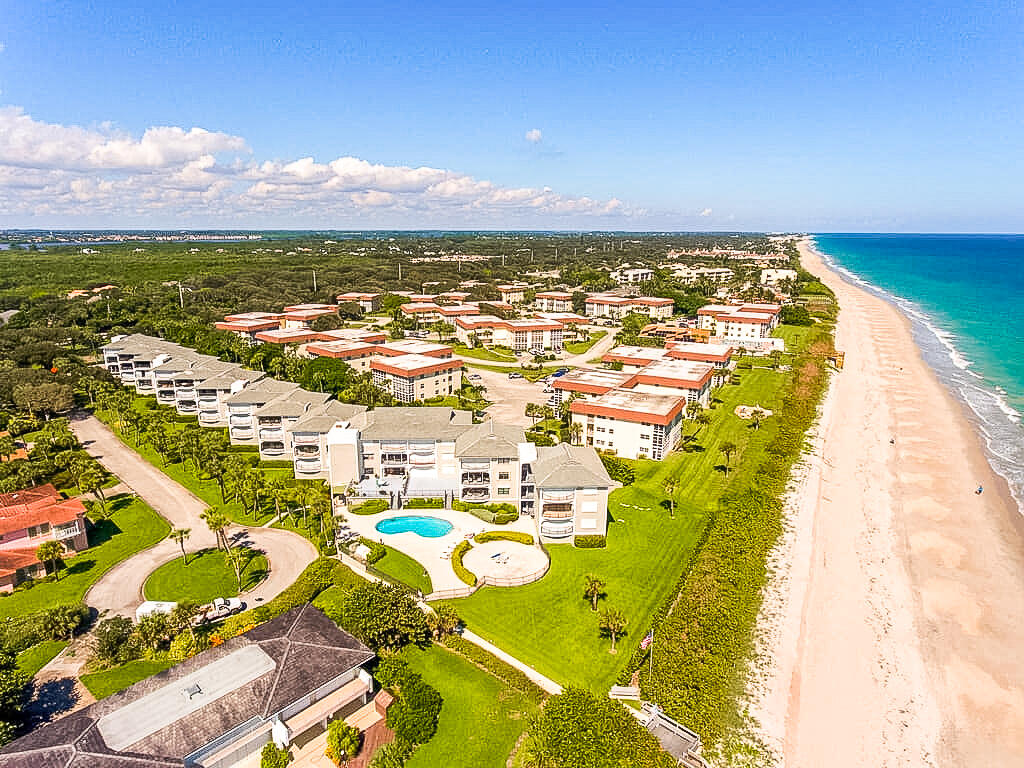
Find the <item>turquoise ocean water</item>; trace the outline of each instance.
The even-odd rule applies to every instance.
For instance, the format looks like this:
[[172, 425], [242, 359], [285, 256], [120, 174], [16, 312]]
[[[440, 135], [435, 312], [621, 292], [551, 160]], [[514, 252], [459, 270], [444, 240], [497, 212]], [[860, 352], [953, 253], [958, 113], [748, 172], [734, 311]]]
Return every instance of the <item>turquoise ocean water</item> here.
[[957, 397], [968, 405], [987, 446], [991, 464], [1006, 480], [1024, 513], [1024, 371], [1024, 235], [857, 235], [815, 235], [818, 250], [851, 280], [889, 299], [911, 318], [914, 336], [924, 358]]

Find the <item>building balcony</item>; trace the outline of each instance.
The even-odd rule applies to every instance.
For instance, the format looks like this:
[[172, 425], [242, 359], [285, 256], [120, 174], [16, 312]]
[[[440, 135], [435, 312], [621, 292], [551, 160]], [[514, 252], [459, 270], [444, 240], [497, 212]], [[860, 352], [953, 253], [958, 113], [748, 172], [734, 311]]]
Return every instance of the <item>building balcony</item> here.
[[490, 485], [490, 475], [487, 473], [462, 473], [462, 483], [465, 485]]
[[463, 471], [488, 471], [490, 468], [490, 461], [479, 461], [463, 460], [460, 465]]
[[542, 518], [550, 520], [561, 520], [572, 519], [574, 516], [572, 509], [552, 509], [549, 505], [545, 505], [542, 509]]
[[248, 440], [253, 438], [254, 434], [252, 427], [238, 427], [232, 426], [230, 429], [230, 437], [234, 439], [243, 440]]
[[285, 447], [283, 443], [279, 442], [262, 442], [259, 449], [261, 454], [272, 456], [282, 456], [285, 452]]
[[409, 457], [410, 463], [417, 466], [432, 466], [435, 462], [435, 457], [433, 453], [412, 453]]
[[571, 507], [571, 503], [574, 499], [574, 491], [541, 491], [541, 500], [545, 502], [562, 503], [568, 503]]
[[170, 404], [175, 402], [175, 396], [173, 390], [157, 390], [156, 396], [158, 400], [163, 403]]
[[297, 445], [314, 445], [319, 447], [319, 434], [309, 434], [293, 433], [292, 440]]
[[323, 467], [320, 459], [311, 459], [305, 458], [303, 459], [296, 459], [294, 464], [296, 473], [301, 474], [310, 474], [319, 473]]
[[252, 417], [247, 415], [239, 415], [232, 413], [229, 416], [229, 424], [232, 428], [239, 427], [251, 428], [253, 423]]
[[571, 520], [564, 523], [555, 523], [542, 521], [540, 527], [541, 534], [549, 538], [564, 538], [573, 535], [574, 527]]
[[462, 490], [461, 498], [466, 501], [485, 501], [489, 500], [490, 496], [489, 488], [480, 488], [464, 487]]
[[274, 440], [281, 441], [283, 438], [283, 431], [279, 428], [271, 428], [269, 429], [260, 427], [259, 432], [260, 440]]
[[381, 463], [384, 465], [403, 465], [408, 463], [408, 456], [405, 454], [384, 454], [381, 458]]
[[177, 411], [182, 414], [195, 414], [198, 410], [197, 403], [193, 400], [179, 401], [176, 404]]
[[275, 428], [279, 428], [282, 424], [282, 419], [279, 417], [259, 417], [259, 423], [260, 427]]
[[151, 391], [153, 388], [152, 382], [148, 379], [141, 378], [136, 380], [136, 387], [138, 391]]
[[220, 421], [220, 415], [218, 411], [200, 411], [198, 418], [201, 423], [210, 424], [216, 423]]
[[53, 527], [52, 530], [53, 537], [57, 540], [62, 540], [75, 537], [82, 532], [77, 522], [70, 525]]

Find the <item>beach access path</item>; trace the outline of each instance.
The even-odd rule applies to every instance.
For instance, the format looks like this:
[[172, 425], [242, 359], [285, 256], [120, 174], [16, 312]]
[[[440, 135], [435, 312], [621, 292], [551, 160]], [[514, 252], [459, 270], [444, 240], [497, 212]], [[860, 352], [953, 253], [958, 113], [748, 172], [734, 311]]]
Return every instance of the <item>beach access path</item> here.
[[[87, 452], [168, 521], [173, 528], [189, 528], [191, 532], [185, 550], [193, 551], [216, 546], [215, 538], [200, 516], [207, 508], [206, 504], [122, 442], [106, 425], [90, 414], [78, 413], [70, 419], [70, 426]], [[264, 552], [270, 566], [269, 576], [251, 591], [241, 595], [250, 608], [274, 597], [292, 584], [306, 566], [318, 556], [316, 550], [307, 539], [290, 531], [265, 527], [250, 527], [232, 525], [228, 532], [236, 545], [241, 544]], [[142, 590], [146, 579], [157, 566], [181, 556], [179, 545], [169, 539], [165, 540], [129, 558], [108, 571], [86, 594], [86, 603], [102, 611], [133, 617], [135, 608], [144, 600]]]
[[801, 248], [802, 264], [835, 291], [841, 309], [835, 346], [845, 352], [845, 369], [835, 375], [819, 429], [820, 444], [792, 510], [797, 527], [791, 540], [783, 606], [773, 617], [777, 645], [767, 653], [772, 662], [759, 716], [769, 729], [775, 723], [784, 734], [779, 747], [785, 765], [794, 768], [885, 766], [1024, 766], [1024, 540], [1021, 517], [1004, 481], [991, 470], [968, 416], [921, 358], [906, 318], [890, 304], [852, 284], [827, 267], [806, 241]]

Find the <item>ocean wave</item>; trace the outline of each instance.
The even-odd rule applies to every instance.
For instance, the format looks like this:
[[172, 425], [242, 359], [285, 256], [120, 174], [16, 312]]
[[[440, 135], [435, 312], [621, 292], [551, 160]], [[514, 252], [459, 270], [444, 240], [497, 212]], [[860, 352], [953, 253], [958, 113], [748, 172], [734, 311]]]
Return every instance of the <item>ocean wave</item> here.
[[992, 468], [1007, 480], [1020, 509], [1024, 514], [1024, 441], [1021, 434], [1021, 414], [1009, 403], [1006, 390], [986, 380], [983, 375], [971, 369], [974, 364], [957, 347], [957, 336], [942, 326], [916, 303], [874, 284], [840, 264], [830, 255], [822, 251], [815, 242], [815, 250], [826, 264], [851, 282], [893, 304], [910, 319], [914, 339], [925, 360], [951, 392], [966, 405], [976, 417], [975, 422], [986, 446]]

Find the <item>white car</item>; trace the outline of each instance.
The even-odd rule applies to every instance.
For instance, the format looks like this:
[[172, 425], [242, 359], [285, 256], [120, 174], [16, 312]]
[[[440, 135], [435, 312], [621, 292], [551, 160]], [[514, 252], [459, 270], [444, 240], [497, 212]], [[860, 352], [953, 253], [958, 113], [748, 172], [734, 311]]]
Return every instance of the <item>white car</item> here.
[[542, 390], [544, 394], [552, 394], [556, 391], [554, 388], [550, 387], [546, 387]]
[[135, 611], [136, 621], [139, 621], [148, 616], [159, 613], [166, 614], [170, 614], [178, 604], [176, 602], [166, 601], [144, 601]]
[[470, 374], [466, 377], [470, 380], [482, 380], [482, 376], [479, 374]]
[[246, 606], [239, 598], [216, 598], [206, 609], [201, 617], [201, 621], [208, 622], [212, 622], [221, 620], [241, 611]]

